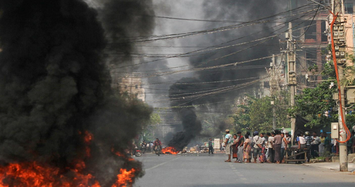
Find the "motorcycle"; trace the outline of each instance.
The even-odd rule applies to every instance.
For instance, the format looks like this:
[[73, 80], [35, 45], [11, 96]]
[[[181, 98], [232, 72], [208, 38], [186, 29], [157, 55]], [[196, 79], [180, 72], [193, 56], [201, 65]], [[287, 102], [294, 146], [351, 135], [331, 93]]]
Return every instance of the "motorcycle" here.
[[136, 146], [135, 149], [135, 154], [133, 154], [137, 157], [143, 156], [142, 155], [141, 150], [139, 150]]

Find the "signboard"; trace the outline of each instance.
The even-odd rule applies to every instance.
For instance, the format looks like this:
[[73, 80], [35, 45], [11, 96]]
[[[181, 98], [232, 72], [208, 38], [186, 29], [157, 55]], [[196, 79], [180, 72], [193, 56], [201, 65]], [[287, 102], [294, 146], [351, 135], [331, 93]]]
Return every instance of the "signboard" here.
[[214, 146], [213, 144], [213, 147], [215, 150], [219, 150], [220, 149], [220, 145], [221, 141], [219, 138], [215, 138], [213, 142]]

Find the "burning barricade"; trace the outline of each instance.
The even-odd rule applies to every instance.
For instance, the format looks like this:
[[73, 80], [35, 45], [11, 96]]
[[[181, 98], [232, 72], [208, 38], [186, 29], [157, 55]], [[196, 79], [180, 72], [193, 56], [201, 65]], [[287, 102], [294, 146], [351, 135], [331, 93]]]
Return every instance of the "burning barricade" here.
[[[65, 168], [62, 168], [34, 161], [35, 162], [27, 162], [11, 163], [0, 167], [0, 187], [29, 187], [27, 186], [36, 187], [44, 187], [42, 186], [55, 187], [101, 187], [100, 183], [96, 177], [94, 172], [87, 168], [92, 152], [90, 146], [93, 139], [93, 135], [86, 131], [84, 134], [85, 152], [86, 156], [82, 159], [74, 159], [72, 163]], [[111, 187], [120, 187], [131, 186], [135, 180], [136, 176], [140, 174], [140, 167], [135, 168], [131, 167], [132, 168], [120, 168], [117, 176], [113, 179]], [[135, 162], [133, 159], [117, 151], [114, 155], [125, 165], [129, 162]]]
[[179, 154], [180, 151], [176, 150], [176, 148], [172, 147], [166, 147], [164, 148], [160, 151], [164, 154], [170, 154], [174, 155]]

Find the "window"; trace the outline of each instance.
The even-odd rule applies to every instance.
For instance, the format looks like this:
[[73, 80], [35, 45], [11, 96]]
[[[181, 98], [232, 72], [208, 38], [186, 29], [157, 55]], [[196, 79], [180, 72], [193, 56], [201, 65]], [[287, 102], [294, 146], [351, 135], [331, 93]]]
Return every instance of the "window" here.
[[353, 4], [351, 3], [346, 3], [344, 4], [345, 12], [345, 13], [349, 14], [353, 14]]

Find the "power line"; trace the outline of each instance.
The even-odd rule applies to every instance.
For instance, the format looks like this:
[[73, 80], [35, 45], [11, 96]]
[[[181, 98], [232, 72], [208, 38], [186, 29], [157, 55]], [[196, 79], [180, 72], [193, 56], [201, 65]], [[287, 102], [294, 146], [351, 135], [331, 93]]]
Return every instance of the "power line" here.
[[[191, 36], [203, 34], [209, 34], [213, 33], [226, 31], [236, 29], [247, 26], [249, 26], [262, 23], [267, 23], [271, 21], [267, 20], [265, 19], [267, 19], [275, 17], [291, 11], [297, 10], [301, 8], [306, 7], [307, 5], [303, 5], [303, 6], [295, 8], [296, 9], [289, 10], [265, 17], [256, 19], [251, 21], [246, 21], [239, 24], [235, 24], [233, 25], [220, 27], [212, 29], [203, 30], [199, 31], [195, 31], [182, 33], [172, 34], [167, 35], [153, 36], [149, 39], [143, 39], [134, 41], [137, 42], [150, 42], [154, 41], [171, 39], [182, 38], [189, 36]], [[313, 3], [309, 3], [308, 5], [309, 5]], [[147, 38], [145, 37], [140, 37], [143, 38]]]
[[[169, 58], [186, 57], [186, 55], [190, 55], [194, 53], [200, 53], [200, 52], [205, 50], [206, 51], [214, 47], [223, 45], [224, 44], [230, 43], [234, 41], [242, 39], [247, 37], [248, 36], [243, 36], [236, 39], [231, 40], [227, 42], [219, 43], [221, 44], [211, 46], [206, 48], [196, 50], [185, 53], [184, 53], [177, 55], [172, 56], [159, 59], [153, 60], [154, 61], [142, 62], [137, 64], [133, 64], [124, 66], [120, 66], [117, 68], [122, 68], [132, 66], [136, 66], [140, 65], [144, 63], [156, 62], [162, 60], [168, 59]], [[251, 47], [241, 50], [230, 55], [236, 54], [252, 47], [254, 47], [255, 46], [251, 46]], [[305, 14], [300, 17], [292, 20], [293, 21], [303, 18], [303, 17], [307, 15]], [[284, 26], [274, 31], [278, 31], [286, 27], [285, 24]], [[276, 34], [276, 36], [275, 37], [279, 35], [283, 34], [283, 31], [282, 33]], [[259, 31], [255, 33], [252, 34], [260, 33], [258, 32], [263, 32], [264, 31]], [[271, 39], [272, 37], [271, 38], [267, 37], [265, 38], [267, 39]], [[266, 43], [264, 42], [260, 42], [259, 44], [261, 43]], [[214, 59], [210, 61], [213, 61], [217, 59]], [[311, 11], [315, 10], [317, 9], [313, 9]], [[255, 45], [256, 47], [258, 44]], [[279, 26], [283, 24], [278, 25]], [[261, 41], [263, 41], [262, 39]]]
[[[162, 76], [169, 75], [177, 73], [187, 72], [194, 71], [194, 72], [206, 70], [215, 69], [224, 67], [235, 66], [239, 64], [245, 64], [243, 63], [253, 62], [269, 58], [273, 57], [271, 56], [268, 56], [264, 57], [248, 60], [236, 62], [225, 64], [213, 66], [206, 67], [200, 68], [194, 68], [185, 70], [181, 70], [165, 72], [158, 73], [150, 75], [149, 74], [147, 78], [158, 76]], [[277, 56], [279, 56], [278, 54]]]

